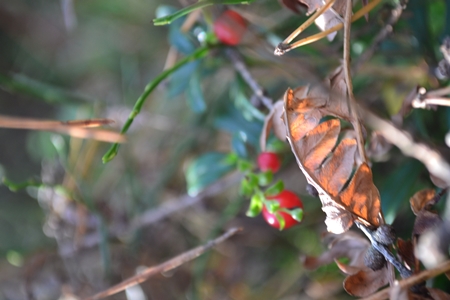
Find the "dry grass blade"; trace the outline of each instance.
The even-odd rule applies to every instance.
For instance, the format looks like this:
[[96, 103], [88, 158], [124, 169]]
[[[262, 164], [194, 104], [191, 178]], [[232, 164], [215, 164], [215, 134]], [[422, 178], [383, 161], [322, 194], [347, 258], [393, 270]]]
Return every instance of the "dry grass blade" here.
[[195, 248], [177, 256], [159, 265], [152, 267], [146, 269], [140, 273], [132, 277], [127, 279], [116, 285], [91, 297], [86, 298], [85, 300], [92, 300], [101, 299], [118, 293], [130, 287], [145, 281], [152, 276], [157, 274], [171, 270], [183, 264], [196, 258], [205, 252], [209, 250], [242, 230], [241, 228], [232, 228], [219, 237], [215, 239], [210, 241], [204, 245]]
[[284, 118], [287, 128], [287, 136], [300, 168], [305, 175], [309, 183], [315, 187], [319, 194], [323, 211], [327, 214], [326, 223], [329, 231], [335, 233], [342, 233], [349, 229], [355, 218], [368, 225], [379, 226], [381, 213], [379, 192], [373, 184], [371, 171], [367, 164], [363, 163], [356, 171], [348, 186], [344, 188], [352, 173], [355, 163], [356, 139], [343, 139], [335, 149], [340, 131], [340, 120], [333, 119], [319, 123], [322, 118], [328, 114], [348, 116], [347, 112], [343, 113], [341, 105], [337, 102], [313, 92], [307, 94], [307, 89], [302, 88], [295, 91], [288, 90], [285, 96], [285, 111]]
[[118, 142], [122, 143], [126, 141], [124, 136], [120, 133], [107, 130], [97, 129], [93, 130], [92, 128], [113, 123], [115, 121], [108, 119], [95, 119], [79, 120], [65, 121], [43, 120], [16, 117], [0, 116], [0, 127], [5, 128], [50, 131], [69, 135], [77, 138], [92, 139], [113, 143]]

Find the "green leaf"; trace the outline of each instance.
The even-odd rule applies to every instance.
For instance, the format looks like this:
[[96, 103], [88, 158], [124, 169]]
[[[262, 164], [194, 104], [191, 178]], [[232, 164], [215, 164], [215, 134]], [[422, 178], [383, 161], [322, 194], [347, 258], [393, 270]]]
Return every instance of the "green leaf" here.
[[224, 4], [222, 5], [229, 4], [229, 5], [236, 4], [247, 4], [252, 2], [255, 0], [203, 0], [191, 5], [184, 8], [168, 16], [160, 18], [154, 19], [153, 22], [155, 26], [167, 25], [179, 18], [183, 16], [188, 14], [193, 11], [199, 9], [215, 4]]
[[252, 170], [253, 168], [253, 164], [250, 162], [246, 160], [241, 159], [239, 160], [238, 161], [238, 170], [241, 172], [245, 173]]
[[266, 201], [265, 204], [268, 211], [272, 214], [276, 213], [280, 208], [280, 205], [278, 201], [270, 200], [271, 201]]
[[252, 196], [249, 208], [246, 213], [247, 216], [250, 217], [255, 217], [261, 213], [263, 206], [263, 201], [264, 199], [262, 195], [258, 193]]
[[258, 176], [258, 184], [261, 186], [266, 186], [271, 183], [273, 179], [273, 175], [272, 171], [268, 170], [268, 171], [260, 173], [256, 176]]
[[246, 197], [250, 197], [253, 192], [254, 186], [251, 185], [249, 181], [245, 178], [243, 179], [242, 179], [240, 187], [240, 194]]
[[301, 222], [303, 218], [303, 209], [301, 208], [295, 208], [297, 209], [293, 209], [289, 211], [289, 213], [292, 217], [294, 219], [298, 222]]
[[247, 174], [249, 180], [249, 184], [253, 187], [256, 187], [258, 184], [258, 177], [257, 175], [253, 173], [248, 173], [250, 174]]
[[274, 196], [280, 194], [284, 189], [284, 182], [281, 180], [278, 181], [267, 189], [264, 194], [266, 195], [264, 196]]
[[199, 194], [204, 188], [213, 183], [219, 179], [227, 173], [233, 169], [233, 165], [227, 162], [227, 154], [215, 152], [211, 152], [202, 155], [193, 161], [188, 167], [185, 174], [187, 182], [187, 188], [189, 196], [195, 196]]
[[196, 113], [201, 113], [205, 111], [206, 111], [206, 105], [202, 90], [200, 76], [199, 72], [195, 72], [194, 74], [191, 74], [191, 78], [189, 82], [189, 84], [186, 95], [187, 97], [187, 102], [192, 111]]
[[238, 132], [233, 134], [231, 144], [233, 151], [237, 153], [240, 157], [247, 157], [247, 150], [246, 146], [245, 141], [243, 138], [242, 132]]
[[276, 215], [275, 216], [279, 223], [279, 230], [282, 231], [284, 229], [285, 225], [285, 221], [282, 215], [278, 212], [274, 214]]

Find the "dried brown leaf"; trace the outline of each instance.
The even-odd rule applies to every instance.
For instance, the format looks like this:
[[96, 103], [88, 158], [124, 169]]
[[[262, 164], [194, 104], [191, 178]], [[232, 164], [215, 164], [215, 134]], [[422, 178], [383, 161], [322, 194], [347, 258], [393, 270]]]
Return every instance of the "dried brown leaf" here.
[[[306, 87], [302, 87], [295, 90], [288, 89], [285, 95], [284, 110], [285, 108], [284, 120], [287, 125], [287, 136], [300, 168], [305, 175], [308, 182], [318, 191], [322, 204], [323, 211], [327, 214], [326, 223], [329, 231], [335, 233], [345, 232], [353, 223], [353, 217], [358, 218], [362, 221], [377, 227], [380, 223], [380, 199], [378, 190], [373, 184], [371, 171], [367, 164], [362, 164], [356, 171], [355, 175], [346, 189], [341, 191], [351, 175], [355, 162], [356, 140], [352, 138], [342, 140], [334, 151], [340, 132], [340, 120], [333, 119], [320, 123], [321, 118], [330, 114], [350, 121], [350, 116], [347, 105], [341, 101], [342, 97], [331, 97], [317, 89], [310, 90]], [[328, 85], [335, 94], [341, 94], [346, 92], [342, 68], [338, 68], [328, 79]]]
[[271, 130], [273, 129], [276, 137], [284, 142], [286, 138], [286, 128], [284, 123], [281, 118], [283, 114], [283, 109], [284, 104], [282, 100], [278, 100], [273, 106], [271, 110], [267, 116], [266, 116], [260, 138], [260, 146], [262, 151], [265, 151], [267, 139], [269, 135]]
[[436, 194], [434, 189], [425, 189], [415, 193], [410, 199], [410, 203], [411, 207], [412, 210], [415, 215], [418, 215], [420, 211], [424, 209], [427, 205], [431, 205], [435, 204], [429, 202], [434, 199], [435, 194]]
[[303, 262], [304, 267], [311, 270], [315, 269], [321, 266], [329, 264], [339, 258], [345, 257], [349, 259], [349, 266], [355, 266], [360, 269], [364, 264], [364, 256], [370, 244], [370, 242], [362, 236], [351, 231], [349, 231], [343, 234], [337, 235], [328, 234], [327, 237], [331, 237], [329, 243], [329, 250], [325, 252], [319, 257], [313, 257], [309, 256], [304, 259]]
[[406, 264], [412, 269], [415, 265], [415, 261], [414, 248], [413, 244], [411, 240], [406, 240], [406, 241], [400, 238], [397, 239], [398, 252], [401, 257]]
[[368, 269], [363, 269], [353, 275], [348, 276], [344, 281], [344, 289], [351, 295], [359, 297], [366, 297], [372, 294], [382, 287], [389, 283], [389, 276], [387, 276], [387, 268], [384, 268], [378, 271], [373, 271], [367, 268]]
[[417, 215], [415, 221], [413, 229], [413, 236], [417, 236], [421, 235], [425, 232], [433, 228], [435, 228], [442, 224], [442, 220], [437, 213], [426, 210], [421, 210]]

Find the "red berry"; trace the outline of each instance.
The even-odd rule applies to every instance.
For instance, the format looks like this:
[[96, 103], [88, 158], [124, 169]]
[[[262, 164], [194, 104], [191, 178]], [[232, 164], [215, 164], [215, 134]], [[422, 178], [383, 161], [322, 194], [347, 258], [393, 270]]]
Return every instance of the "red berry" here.
[[270, 170], [274, 173], [276, 173], [280, 168], [281, 164], [280, 160], [276, 154], [272, 152], [264, 152], [260, 153], [257, 159], [257, 162], [260, 170], [264, 172]]
[[245, 32], [247, 25], [247, 23], [240, 14], [232, 10], [227, 10], [214, 22], [213, 29], [217, 37], [222, 43], [233, 46], [237, 45], [241, 40]]
[[[280, 194], [273, 196], [268, 196], [267, 199], [276, 201], [280, 204], [280, 208], [292, 209], [297, 208], [303, 208], [303, 204], [300, 198], [294, 193], [288, 190], [283, 190]], [[275, 215], [270, 213], [264, 205], [262, 212], [262, 214], [267, 223], [273, 227], [279, 229], [280, 225]], [[287, 229], [295, 225], [300, 224], [296, 220], [292, 218], [292, 216], [287, 213], [283, 212], [279, 212], [283, 219], [284, 219], [285, 223], [284, 229]]]

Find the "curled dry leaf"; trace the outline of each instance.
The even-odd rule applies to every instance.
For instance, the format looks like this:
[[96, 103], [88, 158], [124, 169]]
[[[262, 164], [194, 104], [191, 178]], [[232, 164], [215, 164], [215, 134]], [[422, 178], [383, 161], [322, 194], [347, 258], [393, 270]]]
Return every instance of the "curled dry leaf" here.
[[[345, 233], [338, 235], [331, 235], [329, 246], [329, 250], [318, 257], [306, 257], [303, 262], [304, 266], [308, 269], [315, 269], [321, 266], [335, 261], [342, 272], [348, 275], [344, 282], [344, 288], [349, 294], [360, 297], [364, 297], [369, 295], [388, 283], [389, 279], [387, 267], [377, 271], [373, 271], [364, 265], [364, 256], [371, 245], [369, 241], [361, 236], [351, 231]], [[350, 263], [344, 264], [336, 260], [343, 257], [348, 258]]]
[[276, 137], [284, 142], [286, 138], [286, 128], [284, 123], [281, 118], [283, 114], [283, 101], [279, 99], [273, 106], [271, 110], [265, 119], [260, 137], [260, 149], [265, 152], [267, 139], [270, 133], [271, 129], [273, 129]]
[[436, 195], [435, 190], [431, 189], [425, 189], [415, 193], [410, 199], [410, 203], [411, 207], [412, 210], [415, 215], [418, 215], [420, 211], [424, 209], [427, 205], [431, 205], [435, 204], [429, 202], [434, 199], [435, 193]]
[[[301, 87], [294, 90], [288, 89], [284, 98], [284, 121], [287, 126], [287, 137], [298, 164], [310, 184], [318, 191], [322, 204], [322, 208], [327, 216], [325, 221], [328, 231], [337, 234], [347, 231], [353, 223], [354, 218], [358, 218], [363, 223], [377, 227], [380, 225], [380, 214], [381, 214], [379, 193], [372, 180], [372, 173], [368, 165], [364, 163], [358, 167], [348, 186], [344, 188], [350, 177], [355, 164], [355, 154], [357, 143], [354, 138], [345, 138], [336, 146], [340, 131], [340, 121], [334, 118], [320, 123], [323, 117], [329, 115], [337, 116], [346, 120], [351, 120], [347, 105], [340, 96], [333, 98], [317, 89], [310, 89], [306, 87]], [[341, 94], [346, 89], [342, 85], [342, 68], [338, 68], [336, 72], [329, 77], [328, 82], [332, 92]]]

